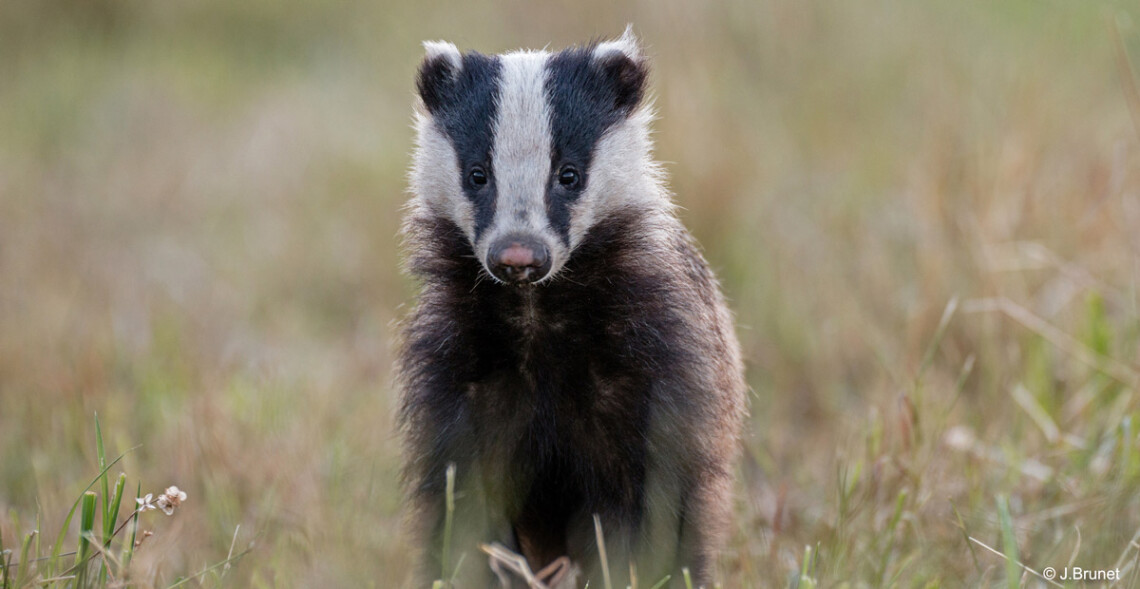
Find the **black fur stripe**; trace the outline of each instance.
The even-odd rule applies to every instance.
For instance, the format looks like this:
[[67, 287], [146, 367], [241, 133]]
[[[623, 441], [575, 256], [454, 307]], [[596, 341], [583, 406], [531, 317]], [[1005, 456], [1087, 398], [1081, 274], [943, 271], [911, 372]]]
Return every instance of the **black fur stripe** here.
[[[502, 65], [499, 57], [470, 52], [462, 56], [462, 70], [455, 73], [445, 58], [438, 58], [425, 63], [420, 71], [419, 90], [436, 123], [450, 139], [457, 154], [462, 186], [466, 195], [474, 204], [476, 239], [492, 222], [495, 210], [496, 188], [492, 167], [493, 129], [496, 116]], [[489, 177], [487, 184], [478, 186], [466, 181], [470, 171], [476, 166], [484, 167]]]
[[[644, 64], [632, 60], [620, 52], [612, 52], [599, 59], [594, 56], [595, 46], [566, 49], [552, 56], [548, 62], [545, 89], [551, 109], [552, 153], [552, 177], [547, 189], [546, 200], [548, 219], [565, 243], [569, 244], [570, 207], [588, 184], [589, 170], [595, 146], [609, 128], [629, 115], [640, 103], [647, 74]], [[558, 171], [567, 165], [575, 167], [583, 176], [579, 190], [564, 190], [558, 183]]]

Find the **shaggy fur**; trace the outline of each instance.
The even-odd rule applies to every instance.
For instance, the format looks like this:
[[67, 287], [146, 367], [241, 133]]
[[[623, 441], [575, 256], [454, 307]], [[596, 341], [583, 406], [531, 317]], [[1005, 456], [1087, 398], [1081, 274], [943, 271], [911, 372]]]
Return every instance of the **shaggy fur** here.
[[[423, 549], [418, 587], [441, 575], [447, 465], [456, 465], [456, 508], [449, 567], [465, 553], [455, 586], [487, 588], [498, 584], [477, 545], [497, 541], [524, 555], [534, 571], [565, 555], [580, 574], [566, 586], [602, 586], [592, 515], [600, 515], [615, 586], [627, 586], [631, 560], [646, 587], [668, 574], [679, 584], [681, 567], [689, 567], [697, 584], [711, 584], [716, 555], [731, 511], [732, 471], [745, 404], [740, 356], [730, 317], [713, 274], [674, 214], [649, 151], [648, 114], [640, 101], [645, 67], [631, 37], [552, 57], [534, 53], [501, 68], [503, 80], [516, 71], [529, 71], [530, 80], [559, 71], [546, 60], [583, 59], [602, 76], [612, 60], [624, 59], [638, 67], [637, 94], [589, 150], [588, 187], [567, 208], [566, 232], [552, 230], [548, 206], [527, 205], [516, 189], [510, 197], [499, 195], [512, 215], [565, 239], [558, 268], [539, 284], [507, 285], [488, 278], [474, 230], [474, 209], [462, 190], [463, 157], [431, 111], [419, 116], [420, 138], [404, 232], [409, 271], [422, 282], [418, 304], [405, 321], [398, 368], [403, 396], [399, 419], [405, 442], [405, 480], [411, 524]], [[500, 110], [496, 127], [523, 126], [493, 157], [495, 173], [511, 182], [530, 177], [531, 185], [559, 172], [557, 157], [535, 160], [534, 151], [550, 154], [552, 120], [545, 128], [530, 121], [503, 121], [512, 111]], [[421, 77], [442, 62], [446, 75], [462, 75], [463, 58], [447, 44], [430, 44]], [[507, 103], [518, 86], [496, 89]], [[555, 108], [532, 104], [546, 119]]]

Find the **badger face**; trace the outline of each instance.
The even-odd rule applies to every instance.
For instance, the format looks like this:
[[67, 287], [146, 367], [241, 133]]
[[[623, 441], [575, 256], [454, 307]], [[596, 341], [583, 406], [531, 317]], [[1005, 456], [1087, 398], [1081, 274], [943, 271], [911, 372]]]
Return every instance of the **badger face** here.
[[647, 70], [630, 30], [617, 40], [555, 53], [525, 51], [493, 56], [460, 52], [450, 43], [428, 42], [417, 85], [422, 104], [416, 118], [418, 141], [411, 178], [416, 204], [429, 214], [450, 220], [462, 230], [488, 274], [501, 283], [536, 284], [553, 279], [594, 224], [615, 209], [646, 201], [668, 202], [657, 182], [657, 168], [650, 158], [648, 122], [652, 115], [642, 105]]

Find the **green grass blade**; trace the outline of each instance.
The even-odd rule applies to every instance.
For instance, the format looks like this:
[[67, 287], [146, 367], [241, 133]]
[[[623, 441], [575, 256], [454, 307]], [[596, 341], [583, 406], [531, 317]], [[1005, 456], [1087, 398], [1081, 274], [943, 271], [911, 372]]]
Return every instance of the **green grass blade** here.
[[455, 477], [456, 469], [453, 462], [447, 465], [446, 476], [445, 507], [445, 524], [442, 551], [441, 569], [441, 579], [449, 579], [448, 571], [450, 564], [450, 549], [454, 511], [454, 495]]
[[816, 589], [816, 582], [812, 575], [814, 568], [814, 554], [812, 546], [805, 546], [805, 551], [798, 582], [799, 589]]
[[180, 579], [168, 587], [168, 589], [173, 589], [205, 575], [206, 574], [224, 566], [229, 565], [239, 560], [254, 549], [252, 543], [249, 547], [235, 555], [215, 564], [205, 568], [197, 573], [191, 575]]
[[447, 587], [455, 587], [455, 580], [458, 576], [460, 570], [465, 560], [466, 552], [460, 554], [458, 560], [457, 558], [456, 564], [452, 569], [452, 573], [448, 583]]
[[595, 513], [593, 517], [595, 530], [596, 540], [599, 552], [603, 576], [603, 580], [605, 589], [612, 589], [612, 583], [609, 569], [608, 560], [602, 527], [599, 515]]
[[35, 548], [33, 553], [38, 562], [41, 558], [41, 539], [42, 535], [38, 531], [43, 529], [42, 520], [41, 518], [42, 514], [37, 503], [36, 524]]
[[[31, 561], [29, 557], [30, 551], [33, 541], [38, 535], [38, 530], [34, 530], [28, 534], [23, 543], [18, 564], [15, 586], [19, 588], [24, 587], [31, 569]], [[11, 571], [5, 572], [5, 581], [9, 578]]]
[[106, 499], [110, 496], [109, 491], [109, 484], [107, 476], [105, 448], [100, 423], [96, 412], [94, 418], [95, 423], [96, 439], [96, 443], [97, 465], [101, 472], [100, 479], [102, 490], [102, 496], [104, 500], [102, 512], [103, 521], [106, 522], [108, 513], [107, 512], [108, 505]]
[[[131, 518], [129, 539], [126, 541], [121, 559], [123, 572], [126, 574], [132, 557], [135, 544], [138, 525], [139, 510], [136, 508]], [[141, 498], [141, 483], [137, 486], [136, 493], [136, 499]]]
[[1109, 357], [1112, 352], [1111, 345], [1113, 340], [1112, 327], [1106, 311], [1106, 306], [1103, 298], [1099, 293], [1094, 291], [1089, 295], [1086, 303], [1087, 317], [1087, 334], [1085, 340], [1087, 346], [1102, 356]]
[[126, 478], [125, 473], [121, 473], [115, 485], [113, 493], [109, 497], [106, 510], [107, 516], [104, 522], [104, 535], [107, 547], [109, 545], [116, 526], [121, 504]]
[[[58, 563], [58, 559], [62, 552], [62, 546], [66, 537], [66, 533], [76, 510], [83, 499], [83, 495], [81, 495], [72, 506], [62, 525], [61, 530], [54, 545], [47, 567], [47, 576], [51, 577]], [[124, 458], [127, 453], [123, 453], [110, 463], [83, 489], [84, 494], [92, 488], [108, 470]], [[137, 448], [137, 446], [127, 451], [129, 452]]]
[[[106, 457], [105, 446], [101, 429], [101, 425], [96, 411], [94, 415], [96, 439], [96, 443], [97, 465], [101, 472], [100, 480], [103, 501], [101, 507], [101, 520], [105, 529], [108, 525], [108, 521], [112, 519], [109, 512], [110, 508], [110, 500], [109, 483], [106, 466]], [[98, 583], [102, 584], [106, 574], [106, 558], [101, 562], [98, 575]], [[107, 534], [108, 541], [109, 543], [109, 534]], [[113, 520], [110, 525], [113, 526]]]
[[979, 561], [975, 550], [964, 521], [955, 504], [952, 501], [950, 504], [958, 523], [958, 525], [962, 533], [963, 539], [970, 552], [971, 558], [977, 572], [981, 575], [984, 570]]
[[96, 492], [88, 491], [83, 494], [82, 502], [78, 549], [75, 564], [78, 569], [76, 587], [84, 587], [86, 582], [86, 572], [88, 568], [86, 561], [91, 551], [91, 540], [95, 517], [97, 497]]
[[[125, 473], [120, 473], [113, 490], [112, 494], [104, 501], [103, 538], [103, 551], [109, 551], [113, 538], [120, 508], [126, 477]], [[108, 561], [103, 558], [103, 562], [100, 567], [99, 579], [101, 584], [106, 580]]]
[[1018, 589], [1020, 582], [1021, 570], [1018, 564], [1020, 560], [1016, 538], [1013, 531], [1012, 520], [1010, 514], [1006, 497], [999, 494], [997, 500], [1003, 544], [1006, 560], [1007, 581], [1009, 589]]
[[908, 490], [904, 489], [898, 493], [896, 501], [895, 509], [885, 534], [887, 539], [887, 544], [881, 555], [879, 566], [879, 572], [877, 576], [881, 583], [885, 583], [887, 578], [888, 568], [895, 543], [897, 527], [903, 513], [908, 494]]

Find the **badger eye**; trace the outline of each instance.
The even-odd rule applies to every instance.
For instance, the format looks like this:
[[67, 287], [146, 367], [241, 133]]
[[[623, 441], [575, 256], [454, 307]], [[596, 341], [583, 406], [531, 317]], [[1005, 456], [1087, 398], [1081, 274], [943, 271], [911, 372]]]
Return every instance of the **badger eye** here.
[[475, 167], [468, 173], [468, 180], [471, 185], [476, 186], [482, 186], [487, 184], [488, 180], [488, 176], [485, 170], [481, 167]]
[[569, 166], [565, 166], [560, 172], [558, 178], [560, 184], [564, 187], [573, 189], [578, 187], [580, 183], [580, 176], [577, 170]]

